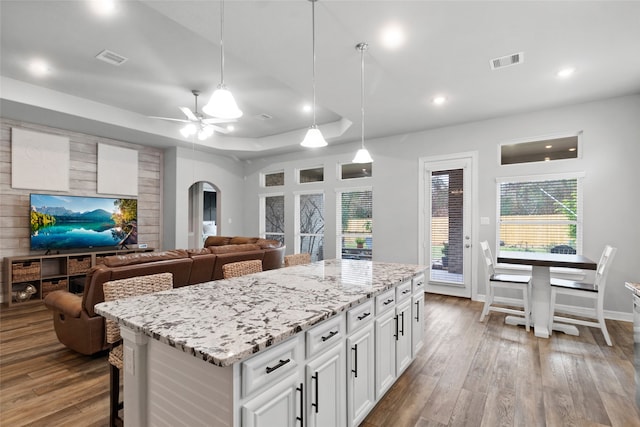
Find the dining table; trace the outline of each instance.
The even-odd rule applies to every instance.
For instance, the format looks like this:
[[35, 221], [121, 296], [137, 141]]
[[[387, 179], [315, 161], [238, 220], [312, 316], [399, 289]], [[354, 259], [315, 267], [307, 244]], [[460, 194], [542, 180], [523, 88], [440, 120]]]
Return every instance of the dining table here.
[[[583, 255], [529, 252], [500, 251], [497, 258], [497, 263], [527, 265], [532, 267], [532, 293], [531, 298], [532, 313], [531, 313], [535, 336], [542, 338], [549, 338], [551, 332], [549, 326], [551, 286], [550, 281], [550, 271], [551, 267], [593, 270], [597, 270], [597, 263]], [[579, 335], [578, 329], [572, 325], [553, 322], [552, 329], [571, 335]], [[524, 318], [513, 316], [507, 316], [505, 323], [524, 326]]]

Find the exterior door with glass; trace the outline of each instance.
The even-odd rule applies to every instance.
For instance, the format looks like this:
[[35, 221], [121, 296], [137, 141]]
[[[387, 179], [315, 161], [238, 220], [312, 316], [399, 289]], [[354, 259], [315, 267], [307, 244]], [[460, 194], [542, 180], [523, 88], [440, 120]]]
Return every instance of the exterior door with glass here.
[[471, 214], [471, 158], [459, 158], [461, 159], [425, 162], [424, 166], [425, 188], [425, 216], [426, 236], [424, 245], [424, 264], [430, 266], [429, 276], [425, 290], [430, 292], [471, 298]]

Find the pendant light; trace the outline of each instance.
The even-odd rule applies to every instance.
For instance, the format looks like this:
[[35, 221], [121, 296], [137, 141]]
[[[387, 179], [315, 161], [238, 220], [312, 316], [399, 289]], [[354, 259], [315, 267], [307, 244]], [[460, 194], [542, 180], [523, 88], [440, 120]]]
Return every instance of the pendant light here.
[[355, 163], [372, 163], [373, 160], [368, 151], [365, 147], [364, 142], [365, 115], [364, 108], [364, 68], [365, 70], [364, 61], [364, 53], [368, 48], [368, 44], [365, 42], [361, 42], [356, 45], [356, 50], [360, 51], [361, 55], [361, 148], [357, 152], [352, 162]]
[[227, 88], [224, 82], [224, 0], [221, 0], [221, 7], [220, 20], [221, 18], [220, 31], [221, 61], [221, 82], [207, 104], [202, 108], [203, 112], [211, 116], [224, 119], [235, 119], [240, 117], [244, 114], [238, 107], [231, 93]]
[[313, 113], [313, 124], [308, 130], [301, 144], [302, 147], [314, 148], [327, 146], [327, 143], [321, 133], [316, 124], [316, 94], [315, 71], [316, 66], [315, 45], [315, 2], [318, 0], [309, 0], [312, 4], [312, 79], [313, 101], [312, 109]]

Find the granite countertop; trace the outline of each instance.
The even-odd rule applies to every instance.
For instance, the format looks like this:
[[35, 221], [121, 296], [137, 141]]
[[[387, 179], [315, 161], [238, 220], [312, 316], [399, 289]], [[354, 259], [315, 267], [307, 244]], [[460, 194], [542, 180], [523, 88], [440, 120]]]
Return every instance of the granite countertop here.
[[625, 287], [632, 291], [635, 295], [640, 296], [640, 283], [629, 282], [625, 282]]
[[355, 260], [327, 260], [306, 265], [283, 268], [226, 280], [220, 280], [122, 300], [96, 304], [96, 312], [125, 326], [218, 366], [228, 366], [243, 360], [263, 349], [278, 343], [331, 317], [363, 302], [425, 271], [425, 266]]

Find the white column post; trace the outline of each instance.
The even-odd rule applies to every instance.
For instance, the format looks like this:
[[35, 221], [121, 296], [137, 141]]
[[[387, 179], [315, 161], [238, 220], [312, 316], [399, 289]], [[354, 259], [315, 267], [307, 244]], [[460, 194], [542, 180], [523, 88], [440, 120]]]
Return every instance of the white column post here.
[[124, 418], [125, 422], [128, 427], [147, 427], [147, 349], [148, 337], [121, 325], [120, 327], [123, 340], [124, 400]]

